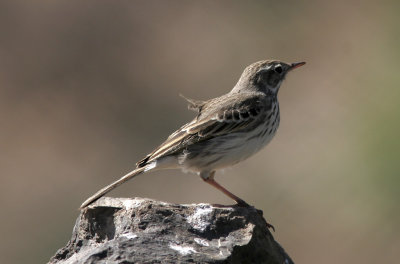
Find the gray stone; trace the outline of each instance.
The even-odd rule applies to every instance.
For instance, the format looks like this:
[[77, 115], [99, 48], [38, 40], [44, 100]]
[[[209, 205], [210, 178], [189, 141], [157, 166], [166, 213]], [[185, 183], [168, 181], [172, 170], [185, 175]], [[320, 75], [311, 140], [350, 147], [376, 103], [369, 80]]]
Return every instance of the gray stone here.
[[261, 211], [253, 208], [243, 208], [235, 206], [227, 207], [204, 204], [191, 204], [187, 205], [173, 204], [141, 198], [128, 199], [103, 197], [99, 200], [81, 212], [74, 227], [71, 240], [52, 257], [49, 263], [65, 264], [80, 263], [206, 263], [271, 263], [288, 264], [293, 262], [283, 249], [274, 239], [268, 228]]

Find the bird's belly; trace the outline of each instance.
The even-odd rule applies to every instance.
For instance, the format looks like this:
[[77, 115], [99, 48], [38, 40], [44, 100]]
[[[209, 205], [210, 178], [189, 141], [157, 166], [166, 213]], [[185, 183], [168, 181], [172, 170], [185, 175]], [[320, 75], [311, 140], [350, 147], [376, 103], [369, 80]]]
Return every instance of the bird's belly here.
[[198, 172], [203, 171], [211, 171], [231, 166], [248, 158], [260, 150], [270, 142], [275, 134], [279, 124], [277, 123], [272, 126], [264, 125], [250, 132], [240, 133], [234, 133], [210, 139], [188, 149], [186, 153], [180, 159], [182, 165], [185, 169]]

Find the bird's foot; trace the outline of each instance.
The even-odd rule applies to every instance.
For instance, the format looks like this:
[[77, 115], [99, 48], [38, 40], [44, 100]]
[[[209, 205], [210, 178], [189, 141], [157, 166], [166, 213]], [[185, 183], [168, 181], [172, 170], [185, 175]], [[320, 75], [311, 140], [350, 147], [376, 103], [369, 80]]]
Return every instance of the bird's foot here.
[[236, 201], [238, 206], [241, 207], [254, 207], [250, 205], [243, 200], [241, 199], [237, 199]]
[[266, 221], [266, 225], [268, 229], [272, 229], [273, 232], [275, 232], [275, 230], [274, 226]]
[[[237, 199], [236, 201], [238, 206], [241, 207], [250, 207], [254, 208], [254, 206], [252, 206], [247, 203], [243, 200], [241, 199]], [[266, 225], [268, 229], [271, 229], [274, 233], [275, 231], [275, 229], [273, 225], [269, 223], [265, 220]], [[263, 211], [255, 208], [257, 212], [260, 216], [263, 216]]]

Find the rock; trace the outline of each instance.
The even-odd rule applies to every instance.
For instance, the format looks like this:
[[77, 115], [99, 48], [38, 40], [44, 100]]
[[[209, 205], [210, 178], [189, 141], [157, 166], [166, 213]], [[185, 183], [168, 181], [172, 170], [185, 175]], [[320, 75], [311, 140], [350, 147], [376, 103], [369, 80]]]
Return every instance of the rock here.
[[208, 204], [193, 204], [187, 205], [173, 204], [141, 198], [128, 199], [103, 197], [99, 200], [81, 212], [74, 227], [71, 240], [52, 257], [49, 263], [81, 263], [215, 263], [271, 263], [288, 264], [293, 262], [283, 249], [274, 239], [268, 228], [261, 211], [252, 208], [230, 207], [218, 207]]

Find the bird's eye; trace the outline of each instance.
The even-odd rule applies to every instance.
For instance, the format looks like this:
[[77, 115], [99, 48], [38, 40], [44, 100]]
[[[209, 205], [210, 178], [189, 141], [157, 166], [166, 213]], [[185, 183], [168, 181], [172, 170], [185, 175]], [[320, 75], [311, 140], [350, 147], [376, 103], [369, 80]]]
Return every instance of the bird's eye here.
[[281, 72], [282, 74], [282, 67], [281, 66], [277, 66], [276, 68], [275, 66], [275, 70], [274, 68], [275, 72], [276, 72], [280, 74]]

